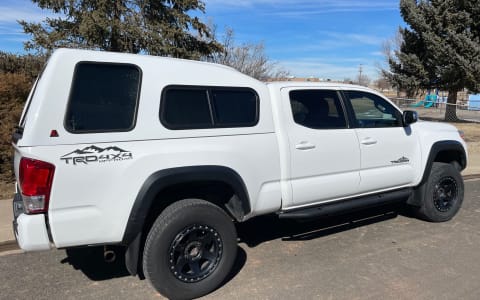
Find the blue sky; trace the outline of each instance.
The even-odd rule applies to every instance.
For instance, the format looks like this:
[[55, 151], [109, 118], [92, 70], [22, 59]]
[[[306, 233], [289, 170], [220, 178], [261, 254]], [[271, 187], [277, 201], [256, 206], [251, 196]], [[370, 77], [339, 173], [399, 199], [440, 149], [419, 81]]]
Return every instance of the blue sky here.
[[[398, 0], [319, 0], [315, 1], [297, 0], [206, 0], [206, 13], [203, 17], [205, 21], [212, 20], [218, 27], [218, 33], [220, 37], [226, 25], [234, 30], [236, 43], [264, 41], [268, 56], [297, 77], [315, 77], [336, 79], [355, 78], [358, 74], [359, 65], [362, 64], [365, 74], [372, 78], [378, 77], [376, 65], [383, 62], [381, 51], [382, 42], [393, 37], [398, 27], [404, 25], [399, 12]], [[20, 53], [24, 52], [22, 43], [29, 38], [22, 31], [16, 20], [40, 21], [49, 15], [27, 0], [1, 0], [0, 5], [0, 50]]]

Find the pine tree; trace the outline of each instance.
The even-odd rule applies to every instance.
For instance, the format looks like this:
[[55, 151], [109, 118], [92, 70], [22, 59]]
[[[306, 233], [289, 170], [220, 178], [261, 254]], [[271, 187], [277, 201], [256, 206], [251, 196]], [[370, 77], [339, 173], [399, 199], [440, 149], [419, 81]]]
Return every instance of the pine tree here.
[[43, 9], [52, 11], [61, 16], [54, 18], [48, 18], [40, 23], [29, 23], [25, 21], [20, 21], [25, 33], [32, 35], [32, 40], [25, 43], [25, 50], [36, 50], [40, 52], [48, 52], [55, 48], [62, 47], [69, 47], [104, 50], [117, 52], [142, 53], [182, 58], [197, 59], [222, 49], [216, 41], [212, 40], [210, 30], [194, 13], [204, 13], [205, 7], [203, 2], [198, 0], [31, 0]]
[[466, 88], [472, 92], [480, 92], [480, 6], [476, 0], [400, 0], [400, 9], [402, 17], [409, 26], [405, 28], [399, 28], [403, 40], [399, 49], [389, 60], [390, 71], [383, 74], [395, 85], [404, 89], [427, 88], [440, 88], [448, 91], [447, 107], [445, 117], [446, 121], [458, 121], [456, 113], [457, 92]]

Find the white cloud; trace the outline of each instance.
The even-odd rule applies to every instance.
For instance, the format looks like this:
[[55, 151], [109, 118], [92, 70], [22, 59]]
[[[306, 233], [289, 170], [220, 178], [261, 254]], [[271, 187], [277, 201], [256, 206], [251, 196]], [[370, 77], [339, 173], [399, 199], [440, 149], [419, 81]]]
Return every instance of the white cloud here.
[[10, 37], [3, 39], [3, 40], [11, 42], [22, 43], [27, 42], [28, 40], [28, 39], [24, 34], [23, 37]]
[[346, 78], [355, 79], [358, 75], [360, 63], [361, 64], [363, 73], [372, 79], [378, 78], [378, 72], [372, 60], [359, 58], [343, 59], [332, 59], [298, 58], [300, 59], [282, 60], [278, 61], [279, 66], [283, 67], [291, 72], [291, 74], [297, 77], [307, 77], [312, 76], [320, 78], [328, 78], [334, 80], [342, 80]]
[[[269, 52], [277, 54], [282, 53], [303, 53], [314, 52], [329, 51], [343, 49], [355, 49], [362, 45], [380, 47], [385, 38], [376, 35], [372, 35], [355, 33], [327, 32], [321, 31], [320, 32], [313, 34], [308, 38], [309, 42], [307, 43], [303, 42], [298, 44], [288, 42], [288, 40], [280, 41], [284, 45], [289, 45], [291, 46], [273, 47], [268, 48]], [[278, 39], [276, 45], [279, 45]]]
[[220, 9], [224, 8], [253, 7], [257, 9], [262, 6], [268, 10], [267, 13], [278, 15], [295, 17], [296, 16], [331, 13], [336, 12], [369, 11], [377, 11], [398, 9], [398, 1], [391, 0], [377, 1], [339, 0], [307, 1], [303, 0], [298, 1], [294, 0], [209, 0], [207, 3], [207, 9], [212, 8]]
[[355, 44], [359, 44], [376, 45], [380, 46], [381, 44], [385, 39], [385, 38], [378, 36], [365, 34], [351, 33], [328, 33], [328, 35], [335, 38], [339, 40], [344, 40], [350, 43]]
[[31, 7], [24, 7], [16, 6], [18, 7], [4, 6], [0, 6], [0, 24], [17, 23], [17, 20], [25, 20], [31, 22], [36, 22], [40, 21], [51, 15], [47, 12], [42, 11], [36, 8], [32, 2]]

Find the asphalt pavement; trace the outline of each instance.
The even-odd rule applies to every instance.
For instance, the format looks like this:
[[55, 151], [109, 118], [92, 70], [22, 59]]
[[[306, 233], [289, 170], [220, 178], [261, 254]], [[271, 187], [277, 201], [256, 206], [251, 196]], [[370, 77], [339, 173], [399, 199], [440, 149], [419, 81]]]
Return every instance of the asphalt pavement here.
[[[306, 223], [279, 220], [273, 216], [259, 217], [239, 226], [240, 247], [234, 271], [226, 285], [204, 298], [209, 299], [427, 299], [479, 299], [480, 292], [480, 180], [467, 182], [463, 208], [453, 220], [445, 223], [430, 223], [414, 219], [398, 207], [388, 207], [341, 217]], [[102, 261], [102, 248], [69, 249], [34, 253], [4, 252], [0, 254], [0, 299], [162, 299], [145, 281], [128, 275], [121, 259], [112, 265]]]

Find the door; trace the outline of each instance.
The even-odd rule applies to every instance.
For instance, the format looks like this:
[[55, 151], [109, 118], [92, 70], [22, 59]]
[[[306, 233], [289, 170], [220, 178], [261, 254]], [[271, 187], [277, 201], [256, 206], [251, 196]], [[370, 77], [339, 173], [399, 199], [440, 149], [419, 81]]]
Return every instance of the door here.
[[357, 192], [360, 179], [359, 175], [360, 161], [360, 151], [357, 136], [354, 129], [349, 128], [343, 104], [337, 91], [330, 89], [282, 89], [282, 98], [287, 109], [285, 119], [288, 123], [285, 127], [288, 133], [291, 162], [289, 177], [292, 189], [292, 203], [283, 203], [287, 206], [301, 206], [335, 199], [352, 195]]
[[402, 116], [401, 112], [387, 100], [372, 93], [361, 91], [346, 91], [345, 94], [353, 113], [352, 121], [355, 126], [360, 145], [361, 159], [360, 184], [359, 189], [360, 193], [405, 186], [411, 184], [415, 177], [415, 168], [420, 164], [420, 146], [417, 138], [413, 133], [410, 127], [403, 127]]

